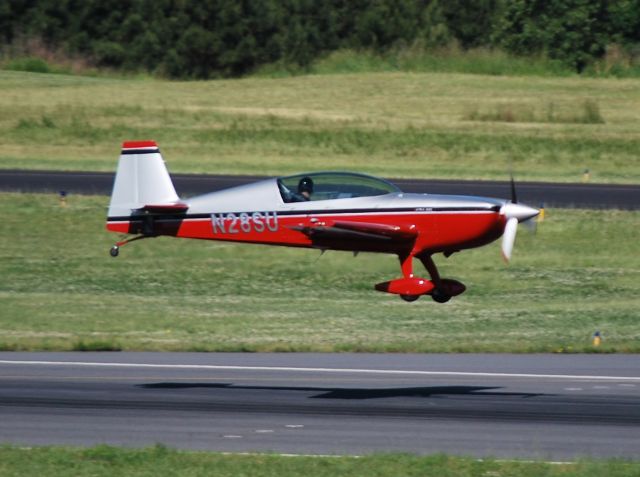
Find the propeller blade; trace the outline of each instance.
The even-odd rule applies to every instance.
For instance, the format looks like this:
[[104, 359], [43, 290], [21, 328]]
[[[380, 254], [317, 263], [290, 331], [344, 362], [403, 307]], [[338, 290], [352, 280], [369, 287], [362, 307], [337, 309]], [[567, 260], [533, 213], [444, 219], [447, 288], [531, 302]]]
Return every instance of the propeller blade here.
[[514, 178], [512, 173], [510, 177], [511, 193], [511, 201], [512, 203], [516, 204], [518, 203], [517, 199], [516, 188]]
[[509, 218], [505, 226], [502, 241], [501, 248], [503, 259], [508, 263], [511, 257], [515, 241], [518, 223], [518, 218], [514, 217]]

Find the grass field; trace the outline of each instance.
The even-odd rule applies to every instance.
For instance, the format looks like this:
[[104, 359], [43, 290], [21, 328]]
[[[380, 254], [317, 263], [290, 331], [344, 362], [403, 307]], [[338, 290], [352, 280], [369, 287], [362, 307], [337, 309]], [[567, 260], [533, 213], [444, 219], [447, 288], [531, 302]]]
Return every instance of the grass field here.
[[640, 471], [640, 463], [616, 460], [604, 461], [588, 461], [558, 464], [510, 461], [482, 460], [435, 455], [427, 457], [393, 454], [362, 457], [286, 457], [274, 455], [225, 455], [216, 453], [175, 451], [159, 446], [153, 448], [137, 450], [100, 446], [88, 449], [46, 448], [23, 449], [12, 447], [0, 448], [0, 475], [7, 477], [31, 475], [62, 476], [74, 475], [109, 476], [117, 475], [140, 476], [172, 475], [191, 476], [242, 476], [249, 475], [257, 477], [278, 476], [371, 476], [454, 476], [458, 477], [475, 476], [517, 476], [578, 477], [603, 476], [616, 477], [637, 476]]
[[640, 183], [640, 79], [488, 76], [445, 73], [372, 73], [298, 76], [287, 78], [254, 78], [200, 82], [175, 82], [147, 79], [117, 79], [0, 71], [0, 168], [114, 170], [121, 141], [129, 139], [155, 139], [160, 143], [171, 172], [281, 174], [320, 169], [356, 170], [389, 177], [476, 178], [505, 180], [511, 167], [519, 180], [580, 181], [588, 168], [593, 182]]
[[[640, 212], [551, 210], [535, 236], [521, 228], [511, 266], [502, 263], [498, 244], [453, 255], [449, 258], [435, 257], [443, 275], [465, 282], [469, 291], [443, 306], [425, 298], [411, 304], [373, 290], [373, 284], [400, 276], [397, 260], [394, 256], [329, 252], [321, 256], [318, 251], [158, 238], [128, 245], [115, 260], [107, 252], [118, 236], [104, 231], [107, 197], [69, 196], [67, 207], [61, 207], [55, 195], [16, 194], [0, 193], [0, 350], [92, 350], [310, 351], [491, 352], [640, 352], [640, 329], [638, 325], [640, 262], [637, 245], [640, 238]], [[596, 329], [602, 332], [605, 343], [595, 350], [590, 341]]]

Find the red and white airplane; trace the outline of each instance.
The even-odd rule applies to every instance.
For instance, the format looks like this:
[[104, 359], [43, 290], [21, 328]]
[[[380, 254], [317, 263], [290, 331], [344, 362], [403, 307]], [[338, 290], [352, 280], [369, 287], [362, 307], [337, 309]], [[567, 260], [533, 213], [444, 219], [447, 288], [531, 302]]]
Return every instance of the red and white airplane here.
[[[183, 200], [178, 197], [157, 145], [154, 141], [123, 142], [108, 213], [107, 230], [137, 236], [115, 243], [110, 252], [114, 258], [125, 243], [145, 238], [161, 236], [238, 242], [357, 252], [378, 252], [395, 254], [400, 258], [402, 277], [374, 285], [376, 290], [399, 295], [407, 302], [429, 294], [435, 302], [443, 303], [465, 291], [465, 285], [455, 280], [440, 277], [432, 256], [441, 252], [447, 257], [456, 252], [488, 244], [503, 235], [502, 253], [507, 262], [511, 256], [518, 223], [538, 216], [539, 210], [517, 203], [512, 181], [512, 200], [462, 196], [404, 193], [389, 181], [362, 174], [343, 172], [317, 172], [269, 179]], [[420, 260], [430, 276], [430, 280], [414, 275], [413, 257]]]

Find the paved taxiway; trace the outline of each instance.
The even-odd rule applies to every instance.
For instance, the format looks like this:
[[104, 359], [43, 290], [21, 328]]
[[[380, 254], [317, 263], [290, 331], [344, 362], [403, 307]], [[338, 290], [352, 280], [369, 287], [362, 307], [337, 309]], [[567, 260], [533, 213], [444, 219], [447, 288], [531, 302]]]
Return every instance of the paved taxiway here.
[[363, 454], [377, 451], [442, 452], [467, 455], [564, 460], [583, 456], [639, 458], [640, 454], [640, 355], [451, 355], [107, 353], [0, 353], [0, 442], [24, 445], [91, 445], [101, 443], [131, 446], [145, 446], [160, 443], [179, 448], [225, 451], [270, 451], [301, 454]]

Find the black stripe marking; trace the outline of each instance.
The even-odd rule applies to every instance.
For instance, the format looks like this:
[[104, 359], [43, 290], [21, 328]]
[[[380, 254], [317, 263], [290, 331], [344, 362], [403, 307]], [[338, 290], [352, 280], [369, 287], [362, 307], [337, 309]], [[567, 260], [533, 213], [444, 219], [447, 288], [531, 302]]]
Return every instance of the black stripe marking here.
[[160, 153], [159, 148], [155, 147], [157, 148], [149, 148], [127, 149], [122, 149], [121, 154], [122, 155], [132, 155], [143, 154]]

